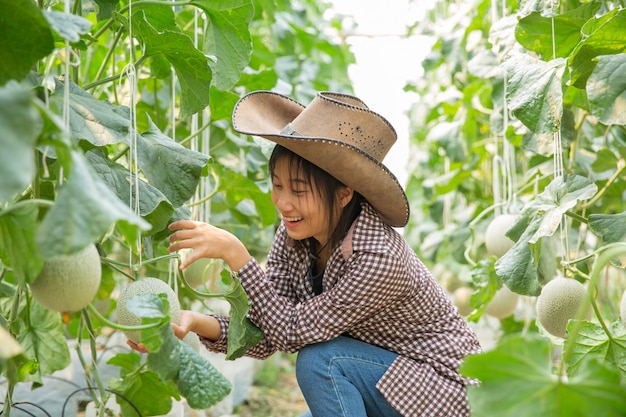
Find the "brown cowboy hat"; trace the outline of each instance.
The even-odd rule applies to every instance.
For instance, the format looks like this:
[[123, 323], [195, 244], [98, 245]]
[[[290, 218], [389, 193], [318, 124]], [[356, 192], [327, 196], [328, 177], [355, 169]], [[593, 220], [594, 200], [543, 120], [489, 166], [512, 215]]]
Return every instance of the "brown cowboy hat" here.
[[329, 173], [346, 185], [360, 193], [379, 213], [384, 222], [395, 227], [405, 226], [409, 216], [409, 205], [405, 192], [397, 179], [382, 162], [397, 137], [394, 129], [386, 119], [371, 110], [358, 98], [346, 94], [320, 92], [307, 107], [283, 95], [268, 91], [256, 91], [242, 97], [235, 106], [232, 117], [234, 129], [240, 133], [262, 137], [281, 145]]

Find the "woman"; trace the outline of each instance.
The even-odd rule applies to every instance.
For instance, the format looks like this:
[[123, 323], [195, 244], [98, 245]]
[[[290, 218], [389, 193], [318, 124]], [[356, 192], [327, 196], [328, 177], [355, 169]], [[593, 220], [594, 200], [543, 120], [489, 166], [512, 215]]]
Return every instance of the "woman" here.
[[[233, 112], [233, 125], [237, 132], [264, 137], [276, 143], [269, 165], [272, 183], [271, 198], [282, 218], [269, 254], [266, 272], [234, 235], [205, 223], [184, 220], [173, 223], [170, 252], [192, 247], [194, 253], [180, 265], [182, 269], [201, 257], [223, 259], [240, 279], [250, 301], [249, 317], [264, 333], [264, 340], [246, 354], [263, 359], [276, 351], [298, 352], [296, 371], [298, 382], [312, 415], [317, 417], [340, 416], [467, 416], [466, 384], [470, 383], [457, 372], [458, 367], [465, 356], [480, 351], [477, 339], [440, 287], [400, 234], [393, 229], [407, 224], [409, 211], [406, 195], [395, 177], [381, 162], [396, 139], [395, 130], [384, 118], [368, 109], [360, 99], [343, 94], [319, 93], [307, 108], [280, 94], [260, 91], [249, 94], [239, 101]], [[182, 338], [190, 331], [196, 332], [209, 350], [226, 352], [228, 318], [184, 311], [179, 326], [174, 325], [177, 336]]]

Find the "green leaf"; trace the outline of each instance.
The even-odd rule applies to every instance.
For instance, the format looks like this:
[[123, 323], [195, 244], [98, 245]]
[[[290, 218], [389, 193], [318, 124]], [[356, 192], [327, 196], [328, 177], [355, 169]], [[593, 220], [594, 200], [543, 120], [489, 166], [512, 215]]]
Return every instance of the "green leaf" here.
[[149, 225], [131, 211], [129, 207], [125, 206], [117, 197], [93, 172], [82, 153], [73, 150], [72, 155], [72, 170], [67, 181], [61, 186], [56, 202], [44, 217], [36, 236], [38, 251], [44, 259], [54, 256], [73, 253], [98, 240], [112, 225], [117, 224], [131, 242], [135, 240], [139, 230], [147, 229]]
[[15, 82], [9, 82], [8, 84], [0, 88], [0, 148], [3, 152], [0, 152], [0, 204], [6, 202], [16, 194], [22, 192], [32, 180], [35, 174], [34, 149], [37, 138], [42, 129], [42, 121], [37, 109], [33, 106], [30, 92]]
[[210, 89], [212, 78], [212, 72], [206, 56], [194, 47], [192, 40], [176, 25], [174, 13], [170, 7], [154, 7], [139, 10], [133, 13], [132, 17], [133, 33], [144, 46], [145, 58], [156, 57], [164, 58], [174, 67], [181, 90], [181, 100], [180, 117], [184, 117], [200, 111], [209, 105]]
[[[539, 53], [544, 60], [559, 57], [566, 59], [582, 38], [581, 29], [588, 19], [592, 18], [601, 6], [598, 2], [588, 2], [575, 9], [559, 15], [548, 17], [544, 16], [539, 12], [534, 12], [520, 19], [515, 31], [515, 35], [518, 42], [527, 49]], [[553, 56], [553, 44], [555, 48], [556, 56]]]
[[467, 357], [461, 367], [461, 372], [464, 376], [480, 380], [480, 386], [468, 386], [468, 394], [473, 417], [493, 416], [504, 417], [587, 417], [591, 415], [600, 415], [608, 417], [622, 416], [626, 411], [626, 401], [617, 371], [595, 360], [586, 361], [577, 375], [568, 379], [559, 378], [551, 373], [550, 348], [548, 339], [534, 335], [511, 334], [503, 337], [492, 351]]
[[267, 226], [273, 224], [276, 220], [276, 210], [268, 193], [261, 190], [258, 185], [246, 177], [224, 167], [216, 165], [216, 170], [220, 178], [220, 184], [219, 191], [221, 191], [230, 207], [235, 207], [240, 204], [245, 200], [253, 202], [255, 208], [261, 220], [263, 226]]
[[[71, 82], [70, 87], [69, 110], [70, 132], [75, 138], [81, 140], [86, 140], [95, 146], [103, 146], [118, 143], [130, 144], [128, 138], [130, 123], [130, 110], [123, 106], [116, 106], [105, 100], [98, 100]], [[50, 106], [59, 114], [63, 114], [65, 84], [55, 79], [56, 87], [54, 92], [50, 99]]]
[[587, 178], [581, 176], [565, 174], [564, 176], [555, 178], [537, 198], [528, 205], [528, 209], [532, 211], [534, 215], [542, 219], [540, 226], [537, 231], [528, 242], [532, 244], [537, 242], [539, 238], [547, 236], [552, 236], [560, 225], [563, 215], [569, 210], [575, 207], [579, 201], [587, 200], [593, 197], [597, 191], [597, 186]]
[[161, 380], [174, 383], [192, 408], [199, 409], [208, 408], [222, 400], [231, 390], [231, 383], [222, 375], [203, 357], [191, 347], [176, 337], [169, 323], [169, 318], [167, 314], [169, 307], [166, 295], [145, 294], [133, 297], [127, 302], [127, 307], [132, 313], [141, 318], [143, 324], [155, 323], [166, 318], [162, 326], [142, 330], [142, 341], [149, 351], [147, 360], [148, 369], [158, 375]]
[[589, 227], [594, 233], [602, 238], [604, 244], [607, 244], [617, 242], [622, 242], [626, 240], [626, 212], [615, 214], [589, 214]]
[[80, 16], [56, 11], [45, 11], [44, 15], [50, 24], [53, 30], [57, 33], [64, 39], [68, 40], [71, 42], [76, 42], [80, 41], [82, 35], [89, 33], [92, 23], [88, 20]]
[[[4, 84], [9, 80], [21, 80], [25, 78], [37, 62], [52, 53], [54, 49], [54, 41], [50, 26], [35, 2], [30, 1], [0, 0], [0, 39], [2, 39], [2, 48], [0, 48], [0, 85]], [[2, 106], [3, 111], [6, 106]]]
[[229, 90], [239, 79], [242, 72], [249, 63], [252, 50], [252, 43], [248, 27], [254, 14], [254, 8], [251, 0], [230, 0], [218, 2], [211, 0], [192, 0], [191, 4], [200, 8], [205, 12], [207, 19], [207, 29], [205, 33], [205, 40], [204, 53], [214, 57], [209, 63], [213, 71], [213, 83], [218, 90]]
[[478, 322], [488, 304], [493, 298], [498, 289], [501, 288], [502, 284], [494, 269], [494, 256], [486, 259], [481, 259], [477, 264], [473, 266], [470, 272], [472, 286], [475, 290], [472, 294], [469, 304], [474, 310], [468, 317], [469, 321]]
[[[12, 268], [13, 272], [20, 283], [29, 283], [34, 281], [37, 277], [43, 266], [43, 260], [38, 256], [35, 243], [35, 236], [37, 225], [37, 217], [39, 213], [37, 206], [33, 205], [24, 205], [4, 213], [0, 213], [0, 246], [6, 253], [8, 259], [4, 259], [5, 263]], [[28, 253], [28, 257], [23, 255]]]
[[161, 191], [175, 207], [180, 207], [194, 195], [203, 170], [209, 159], [208, 155], [186, 148], [163, 134], [153, 122], [149, 119], [149, 130], [138, 136], [138, 163], [141, 170], [151, 185]]
[[505, 61], [503, 66], [508, 72], [508, 87], [506, 95], [508, 107], [523, 124], [535, 133], [550, 133], [558, 131], [561, 125], [563, 96], [561, 79], [565, 64], [565, 60], [561, 58], [546, 62], [533, 58], [529, 55], [519, 54]]
[[[565, 358], [567, 366], [567, 372], [570, 377], [578, 375], [584, 363], [592, 358], [595, 358], [604, 363], [609, 364], [619, 370], [622, 377], [626, 382], [626, 327], [620, 322], [613, 322], [609, 329], [611, 334], [606, 333], [603, 327], [596, 323], [592, 323], [587, 321], [583, 321], [579, 332], [574, 342], [568, 337], [565, 342], [566, 351], [573, 342], [574, 344], [573, 348], [569, 357]], [[573, 324], [573, 319], [568, 325], [568, 332]]]
[[[136, 192], [135, 187], [129, 186], [134, 183], [136, 176], [130, 173], [128, 168], [114, 162], [107, 158], [98, 150], [91, 150], [86, 153], [86, 157], [94, 171], [107, 186], [114, 191], [117, 196], [126, 206], [131, 207], [135, 204], [135, 196]], [[144, 235], [152, 235], [161, 231], [166, 227], [175, 210], [173, 206], [164, 194], [158, 189], [140, 178], [138, 182], [139, 204], [139, 215], [152, 226]]]
[[98, 21], [100, 21], [111, 18], [112, 15], [120, 1], [121, 0], [94, 0], [98, 7], [97, 17]]
[[69, 350], [65, 336], [61, 315], [57, 313], [44, 308], [33, 299], [28, 305], [30, 310], [23, 312], [22, 316], [26, 316], [24, 325], [16, 336], [28, 357], [35, 358], [38, 360], [39, 364], [37, 371], [32, 377], [34, 381], [40, 383], [43, 375], [49, 375], [56, 371], [64, 369], [70, 364], [70, 357]]
[[132, 405], [138, 409], [143, 416], [166, 415], [172, 408], [172, 397], [179, 399], [178, 391], [173, 383], [162, 381], [156, 373], [144, 369], [140, 356], [136, 352], [118, 354], [109, 360], [108, 364], [120, 367], [120, 377], [108, 380], [108, 387], [120, 395], [115, 398], [121, 408], [123, 416], [133, 416], [138, 415]]
[[621, 54], [600, 56], [596, 59], [597, 63], [587, 82], [586, 87], [588, 97], [592, 113], [603, 123], [607, 125], [615, 124], [620, 125], [626, 125], [626, 52]]
[[180, 392], [186, 399], [190, 407], [196, 409], [205, 409], [211, 407], [219, 402], [229, 394], [232, 388], [230, 382], [221, 374], [204, 358], [190, 346], [178, 339], [180, 351], [180, 370], [177, 385]]
[[592, 170], [599, 173], [610, 170], [615, 170], [618, 163], [618, 160], [615, 154], [610, 150], [606, 148], [600, 148], [596, 153], [596, 157], [591, 166]]
[[259, 343], [263, 337], [262, 331], [251, 322], [247, 317], [249, 306], [247, 296], [238, 278], [230, 275], [231, 274], [226, 269], [222, 273], [222, 281], [229, 286], [228, 290], [223, 295], [230, 305], [230, 322], [228, 332], [228, 346], [226, 360], [233, 360], [243, 355], [247, 349]]
[[582, 28], [583, 38], [569, 57], [569, 67], [571, 74], [571, 80], [573, 86], [584, 89], [588, 78], [592, 73], [596, 65], [595, 58], [601, 55], [608, 55], [621, 53], [626, 51], [626, 9], [615, 8], [604, 15], [597, 18], [590, 19]]
[[541, 194], [527, 204], [522, 213], [509, 232], [510, 236], [515, 242], [514, 246], [504, 255], [496, 261], [495, 268], [497, 274], [511, 290], [520, 294], [535, 296], [540, 293], [542, 278], [552, 277], [541, 277], [540, 262], [545, 246], [547, 251], [550, 247], [550, 242], [544, 239], [553, 235], [560, 225], [564, 214], [576, 206], [580, 201], [592, 198], [597, 193], [597, 186], [589, 180], [581, 176], [565, 174], [565, 176], [555, 178]]

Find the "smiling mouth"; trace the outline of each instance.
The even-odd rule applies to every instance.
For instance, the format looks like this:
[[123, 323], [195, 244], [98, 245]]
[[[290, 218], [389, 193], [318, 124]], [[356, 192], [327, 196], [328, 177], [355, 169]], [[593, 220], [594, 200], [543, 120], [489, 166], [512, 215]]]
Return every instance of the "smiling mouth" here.
[[284, 217], [283, 215], [283, 221], [291, 223], [293, 223], [301, 221], [304, 218], [300, 217]]

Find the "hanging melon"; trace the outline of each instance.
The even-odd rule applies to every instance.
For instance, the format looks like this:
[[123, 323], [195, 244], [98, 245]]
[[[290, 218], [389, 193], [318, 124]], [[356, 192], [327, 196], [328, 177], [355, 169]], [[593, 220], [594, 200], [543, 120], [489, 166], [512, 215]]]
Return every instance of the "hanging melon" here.
[[63, 313], [81, 310], [91, 302], [99, 289], [102, 273], [101, 260], [96, 246], [92, 244], [73, 254], [53, 257], [45, 261], [42, 269], [35, 281], [29, 285], [34, 298], [42, 305], [48, 309]]

